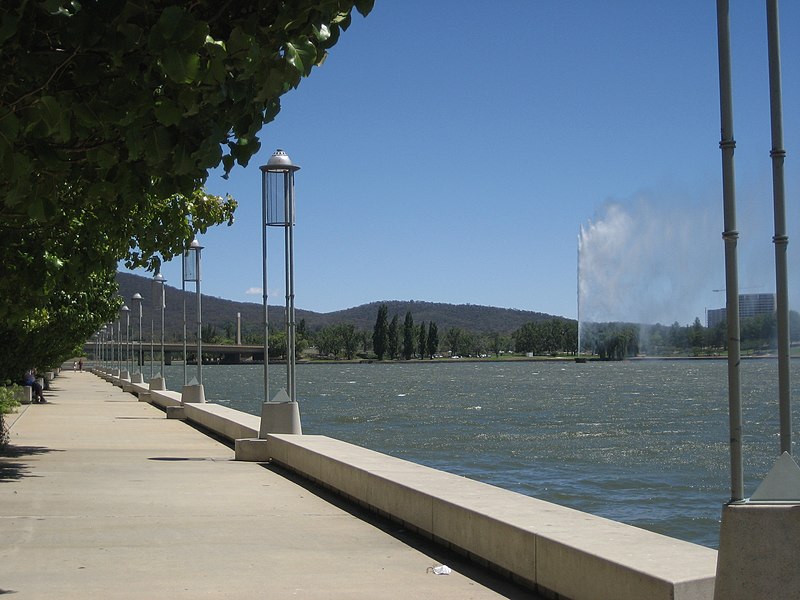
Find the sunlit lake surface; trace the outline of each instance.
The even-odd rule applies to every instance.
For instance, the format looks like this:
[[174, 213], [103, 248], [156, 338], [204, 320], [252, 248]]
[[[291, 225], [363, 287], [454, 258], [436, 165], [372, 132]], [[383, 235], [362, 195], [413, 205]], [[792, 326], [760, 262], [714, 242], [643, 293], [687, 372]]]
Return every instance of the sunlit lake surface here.
[[[720, 360], [680, 360], [609, 363], [534, 362], [403, 364], [298, 364], [297, 387], [304, 433], [326, 435], [449, 472], [714, 548], [718, 546], [720, 508], [730, 497], [726, 361]], [[778, 456], [777, 363], [773, 360], [746, 360], [741, 369], [744, 420], [745, 495], [750, 496]], [[204, 366], [205, 398], [253, 414], [260, 414], [263, 391], [263, 365]], [[285, 366], [270, 366], [271, 398], [285, 383]], [[183, 381], [183, 365], [173, 365], [165, 369], [169, 388], [178, 390]], [[800, 361], [792, 361], [793, 396], [797, 395]], [[188, 365], [190, 379], [197, 368]]]

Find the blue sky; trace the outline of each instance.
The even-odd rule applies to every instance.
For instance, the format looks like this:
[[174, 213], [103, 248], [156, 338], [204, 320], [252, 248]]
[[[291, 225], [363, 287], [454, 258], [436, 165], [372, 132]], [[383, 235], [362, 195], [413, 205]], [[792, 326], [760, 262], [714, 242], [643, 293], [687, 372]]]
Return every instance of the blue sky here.
[[[261, 302], [260, 178], [258, 168], [276, 148], [283, 148], [301, 168], [296, 177], [295, 280], [297, 308], [328, 312], [379, 300], [416, 300], [489, 305], [577, 317], [577, 236], [584, 227], [585, 277], [592, 277], [591, 296], [582, 299], [582, 313], [597, 319], [687, 323], [724, 303], [723, 259], [719, 98], [715, 1], [686, 0], [664, 2], [503, 0], [489, 9], [478, 0], [378, 0], [369, 18], [356, 15], [325, 63], [284, 98], [278, 118], [262, 130], [262, 150], [246, 168], [237, 167], [227, 181], [213, 175], [207, 186], [211, 193], [233, 195], [240, 202], [234, 227], [221, 226], [199, 238], [203, 246], [203, 293], [240, 301]], [[774, 292], [774, 264], [765, 3], [731, 0], [740, 275], [741, 291]], [[800, 2], [781, 2], [784, 129], [793, 308], [800, 292], [798, 236], [800, 177]], [[270, 228], [270, 303], [283, 304], [282, 230]], [[180, 260], [162, 269], [170, 283], [180, 287]]]

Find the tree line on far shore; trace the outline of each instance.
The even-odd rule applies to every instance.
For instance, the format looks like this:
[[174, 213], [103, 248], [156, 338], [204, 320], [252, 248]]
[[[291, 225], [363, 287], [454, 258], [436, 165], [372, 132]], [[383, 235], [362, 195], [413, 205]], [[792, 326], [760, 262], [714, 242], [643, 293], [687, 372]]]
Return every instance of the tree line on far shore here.
[[[298, 321], [295, 353], [321, 359], [404, 360], [458, 356], [487, 358], [492, 355], [573, 356], [578, 350], [578, 321], [558, 317], [526, 323], [510, 334], [494, 332], [480, 333], [457, 327], [449, 327], [440, 335], [436, 321], [415, 323], [412, 312], [407, 311], [402, 321], [398, 313], [389, 318], [387, 304], [380, 304], [372, 331], [359, 328], [351, 323], [337, 323], [309, 330], [304, 319]], [[580, 354], [610, 360], [619, 360], [637, 355], [680, 356], [718, 355], [728, 350], [724, 322], [712, 328], [703, 327], [698, 317], [692, 325], [646, 325], [631, 323], [583, 323], [581, 329]], [[776, 326], [774, 313], [743, 319], [741, 323], [742, 350], [746, 352], [765, 351], [775, 346]], [[234, 343], [235, 326], [231, 323], [221, 329], [210, 325], [203, 327], [203, 340], [207, 343]], [[286, 356], [285, 335], [283, 330], [270, 329], [269, 350], [271, 356], [282, 357]], [[263, 330], [252, 328], [243, 333], [244, 344], [263, 345]], [[800, 341], [800, 315], [792, 310], [790, 317], [793, 342]]]
[[[596, 356], [603, 359], [617, 360], [638, 355], [668, 356], [673, 355], [696, 356], [712, 356], [727, 352], [727, 342], [726, 323], [720, 323], [713, 327], [704, 327], [697, 317], [692, 325], [682, 326], [676, 322], [671, 325], [644, 325], [628, 323], [584, 323], [581, 332], [581, 353]], [[741, 350], [747, 354], [768, 352], [776, 348], [777, 326], [775, 312], [741, 319], [740, 326]], [[800, 313], [790, 310], [791, 343], [800, 342]]]

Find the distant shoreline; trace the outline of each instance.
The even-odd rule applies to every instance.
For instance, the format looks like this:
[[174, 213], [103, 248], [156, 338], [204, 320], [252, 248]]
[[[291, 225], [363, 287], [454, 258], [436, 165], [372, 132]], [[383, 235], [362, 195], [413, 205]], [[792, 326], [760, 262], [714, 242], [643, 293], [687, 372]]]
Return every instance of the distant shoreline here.
[[[405, 364], [445, 364], [468, 363], [500, 363], [521, 362], [544, 363], [551, 362], [556, 363], [575, 362], [575, 357], [551, 357], [537, 356], [533, 357], [472, 358], [448, 359], [444, 358], [431, 360], [426, 359], [394, 360], [372, 360], [368, 359], [350, 360], [333, 359], [329, 360], [298, 360], [296, 364], [318, 365], [331, 364], [345, 364], [349, 365], [360, 364], [400, 365]], [[602, 359], [595, 357], [585, 357], [587, 363], [666, 361], [705, 361], [709, 360], [726, 361], [728, 356], [720, 355], [718, 356], [642, 356], [630, 357], [620, 361]], [[741, 356], [742, 360], [777, 360], [777, 355], [772, 354], [768, 355], [753, 355]], [[272, 364], [285, 364], [285, 362], [277, 362]], [[793, 359], [800, 358], [800, 356], [792, 356]]]
[[[396, 365], [419, 364], [496, 363], [572, 363], [576, 361], [574, 356], [563, 356], [553, 357], [541, 356], [527, 357], [515, 356], [517, 357], [467, 358], [451, 359], [451, 358], [395, 360], [361, 359], [348, 360], [344, 359], [311, 359], [297, 360], [296, 365]], [[581, 357], [586, 359], [582, 363], [646, 362], [673, 361], [726, 361], [728, 356], [722, 355], [716, 356], [638, 356], [626, 358], [620, 361], [604, 359], [597, 357], [587, 356]], [[741, 360], [777, 360], [777, 354], [743, 355]], [[286, 365], [286, 361], [271, 360], [270, 365]], [[204, 366], [213, 366], [224, 363], [204, 362]], [[238, 364], [263, 365], [263, 362], [247, 362]], [[179, 360], [174, 360], [171, 364], [178, 365], [184, 364]], [[789, 357], [795, 359], [800, 359], [800, 355]], [[189, 365], [196, 365], [193, 360]]]

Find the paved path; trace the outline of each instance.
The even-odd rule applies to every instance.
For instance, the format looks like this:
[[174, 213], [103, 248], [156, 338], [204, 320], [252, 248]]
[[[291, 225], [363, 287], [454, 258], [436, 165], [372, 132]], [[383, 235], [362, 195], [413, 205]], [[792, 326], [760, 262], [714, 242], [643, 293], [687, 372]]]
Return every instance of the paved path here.
[[[402, 530], [398, 525], [377, 520], [307, 484], [263, 465], [233, 461], [233, 450], [178, 420], [166, 420], [164, 413], [89, 373], [64, 372], [53, 382], [48, 404], [22, 406], [10, 429], [11, 446], [0, 457], [0, 594], [17, 599], [207, 598], [411, 598], [421, 599], [532, 597], [525, 592]], [[428, 568], [444, 563], [454, 568], [452, 575], [433, 575]]]

